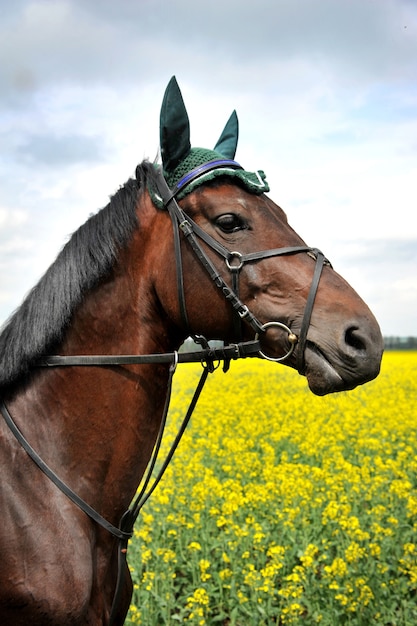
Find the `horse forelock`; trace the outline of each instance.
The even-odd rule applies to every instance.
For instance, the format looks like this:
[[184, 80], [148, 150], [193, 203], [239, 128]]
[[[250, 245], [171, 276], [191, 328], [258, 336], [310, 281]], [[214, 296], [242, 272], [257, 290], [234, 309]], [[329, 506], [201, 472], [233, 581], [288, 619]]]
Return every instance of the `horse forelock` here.
[[71, 237], [47, 271], [29, 293], [20, 306], [1, 329], [0, 338], [0, 391], [13, 386], [26, 376], [36, 361], [42, 356], [54, 350], [62, 339], [75, 311], [89, 292], [108, 276], [115, 264], [118, 254], [129, 242], [136, 227], [138, 226], [136, 208], [140, 196], [146, 189], [146, 179], [153, 176], [154, 167], [147, 161], [137, 167], [137, 180], [129, 179], [111, 198], [109, 204], [87, 220]]

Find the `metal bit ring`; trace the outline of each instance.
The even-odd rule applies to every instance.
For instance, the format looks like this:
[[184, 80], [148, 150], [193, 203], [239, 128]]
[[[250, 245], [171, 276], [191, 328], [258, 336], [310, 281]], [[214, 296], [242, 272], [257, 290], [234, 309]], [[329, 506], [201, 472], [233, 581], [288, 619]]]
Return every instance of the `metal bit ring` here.
[[[262, 325], [261, 330], [265, 332], [267, 328], [276, 327], [286, 331], [288, 334], [288, 339], [291, 345], [289, 349], [286, 354], [280, 357], [273, 357], [266, 354], [261, 350], [257, 353], [263, 358], [270, 361], [275, 362], [281, 362], [285, 360], [293, 353], [295, 346], [298, 341], [298, 337], [291, 330], [288, 326], [281, 322], [272, 321], [266, 323]], [[259, 340], [259, 333], [256, 333], [255, 340]]]

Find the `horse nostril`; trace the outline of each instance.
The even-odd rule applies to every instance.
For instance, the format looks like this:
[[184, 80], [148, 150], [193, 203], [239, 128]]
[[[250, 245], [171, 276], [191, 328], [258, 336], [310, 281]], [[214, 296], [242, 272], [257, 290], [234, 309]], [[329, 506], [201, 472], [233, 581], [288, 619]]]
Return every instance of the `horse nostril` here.
[[366, 352], [367, 348], [366, 342], [363, 338], [358, 328], [354, 326], [347, 328], [345, 335], [345, 343], [350, 347], [354, 348], [358, 352]]

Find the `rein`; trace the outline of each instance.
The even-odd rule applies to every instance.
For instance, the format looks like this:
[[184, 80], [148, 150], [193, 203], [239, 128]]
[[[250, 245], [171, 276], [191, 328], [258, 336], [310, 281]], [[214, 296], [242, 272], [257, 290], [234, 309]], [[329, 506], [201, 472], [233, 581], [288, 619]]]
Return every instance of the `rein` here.
[[[259, 353], [260, 346], [257, 340], [216, 348], [208, 348], [194, 352], [141, 355], [96, 355], [64, 356], [56, 355], [44, 357], [36, 364], [41, 367], [92, 366], [105, 366], [136, 364], [170, 364], [166, 399], [156, 442], [140, 490], [128, 509], [122, 516], [118, 527], [114, 526], [69, 487], [42, 459], [30, 444], [13, 419], [2, 399], [0, 403], [0, 411], [8, 428], [25, 451], [43, 473], [77, 506], [88, 516], [118, 540], [118, 573], [109, 622], [109, 626], [114, 624], [123, 591], [127, 564], [127, 553], [128, 543], [133, 534], [134, 525], [142, 508], [154, 491], [162, 478], [182, 438], [203, 389], [209, 373], [213, 372], [222, 360], [224, 364], [224, 371], [227, 371], [230, 361], [248, 357]], [[172, 389], [173, 377], [178, 363], [198, 363], [202, 364], [203, 370], [189, 407], [168, 453], [151, 485], [149, 485], [159, 454], [167, 419]]]
[[[190, 333], [194, 340], [202, 345], [203, 349], [195, 352], [139, 355], [81, 355], [67, 356], [55, 355], [43, 357], [36, 365], [40, 367], [97, 366], [103, 367], [117, 365], [148, 364], [169, 364], [169, 374], [166, 399], [157, 439], [139, 492], [121, 519], [118, 529], [104, 518], [70, 488], [41, 458], [27, 440], [14, 421], [3, 401], [0, 404], [0, 410], [8, 427], [16, 439], [39, 468], [63, 493], [87, 515], [111, 534], [118, 540], [118, 574], [109, 622], [110, 626], [114, 623], [122, 594], [127, 562], [128, 541], [132, 537], [134, 525], [140, 511], [159, 483], [179, 443], [194, 410], [208, 376], [223, 361], [223, 370], [227, 371], [230, 361], [255, 355], [260, 356], [268, 360], [280, 362], [290, 357], [297, 345], [297, 368], [301, 375], [305, 371], [304, 355], [309, 325], [323, 266], [331, 264], [319, 250], [305, 246], [284, 247], [245, 254], [229, 250], [203, 230], [183, 212], [176, 200], [177, 193], [195, 179], [214, 169], [221, 168], [243, 169], [237, 162], [226, 159], [207, 163], [193, 170], [177, 183], [174, 192], [169, 188], [163, 176], [162, 167], [157, 170], [157, 190], [170, 216], [173, 227], [178, 296], [182, 321], [185, 328], [190, 329], [186, 308], [182, 266], [181, 233], [216, 286], [230, 303], [236, 315], [235, 332], [241, 337], [241, 324], [245, 323], [251, 327], [255, 334], [254, 340], [245, 342], [241, 341], [218, 348], [211, 348], [204, 337]], [[239, 298], [239, 274], [244, 264], [272, 257], [289, 255], [304, 252], [315, 258], [316, 264], [305, 308], [299, 337], [286, 325], [276, 319], [262, 324]], [[186, 414], [175, 439], [158, 473], [150, 484], [160, 449], [167, 418], [174, 374], [178, 363], [198, 363], [202, 363], [203, 371]], [[277, 328], [288, 333], [289, 348], [283, 356], [278, 357], [268, 356], [262, 349], [260, 340], [270, 328]], [[223, 259], [231, 275], [232, 288], [227, 284], [202, 247], [201, 240]]]
[[[217, 368], [221, 360], [224, 364], [224, 371], [227, 371], [230, 361], [258, 354], [260, 348], [258, 340], [217, 348], [208, 348], [194, 352], [145, 355], [101, 355], [61, 356], [57, 355], [45, 357], [37, 363], [39, 367], [91, 366], [104, 366], [135, 364], [170, 363], [166, 399], [156, 442], [139, 492], [120, 520], [119, 527], [115, 527], [69, 487], [42, 459], [30, 444], [13, 419], [3, 400], [0, 401], [0, 411], [8, 428], [25, 451], [43, 473], [77, 506], [88, 516], [118, 540], [118, 568], [116, 584], [108, 626], [114, 625], [123, 590], [127, 565], [127, 551], [129, 539], [133, 536], [134, 525], [142, 508], [154, 491], [162, 478], [177, 448], [190, 420], [209, 374]], [[195, 363], [200, 362], [204, 368], [187, 411], [176, 436], [151, 486], [149, 485], [159, 454], [167, 419], [172, 389], [173, 377], [178, 363]]]

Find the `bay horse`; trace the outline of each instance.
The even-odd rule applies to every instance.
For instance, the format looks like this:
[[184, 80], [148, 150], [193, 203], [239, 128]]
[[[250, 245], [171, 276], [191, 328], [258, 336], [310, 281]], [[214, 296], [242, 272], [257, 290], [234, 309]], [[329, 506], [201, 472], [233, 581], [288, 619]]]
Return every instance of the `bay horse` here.
[[[337, 273], [319, 250], [308, 247], [289, 225], [285, 213], [265, 194], [269, 189], [264, 172], [246, 172], [234, 159], [238, 132], [236, 113], [232, 114], [214, 150], [190, 148], [188, 116], [175, 77], [166, 89], [161, 112], [161, 166], [145, 161], [137, 167], [136, 176], [119, 189], [108, 204], [76, 231], [43, 277], [5, 325], [0, 336], [0, 444], [1, 450], [0, 623], [17, 626], [123, 625], [132, 593], [127, 564], [123, 559], [134, 520], [128, 508], [161, 436], [160, 423], [165, 419], [173, 371], [180, 360], [201, 360], [207, 372], [216, 358], [225, 361], [225, 370], [230, 360], [250, 355], [283, 362], [304, 374], [313, 393], [322, 394], [351, 389], [378, 376], [383, 342], [377, 322], [365, 303]], [[202, 344], [202, 351], [188, 357], [177, 350], [189, 335]], [[224, 348], [211, 348], [208, 340], [223, 340]]]

